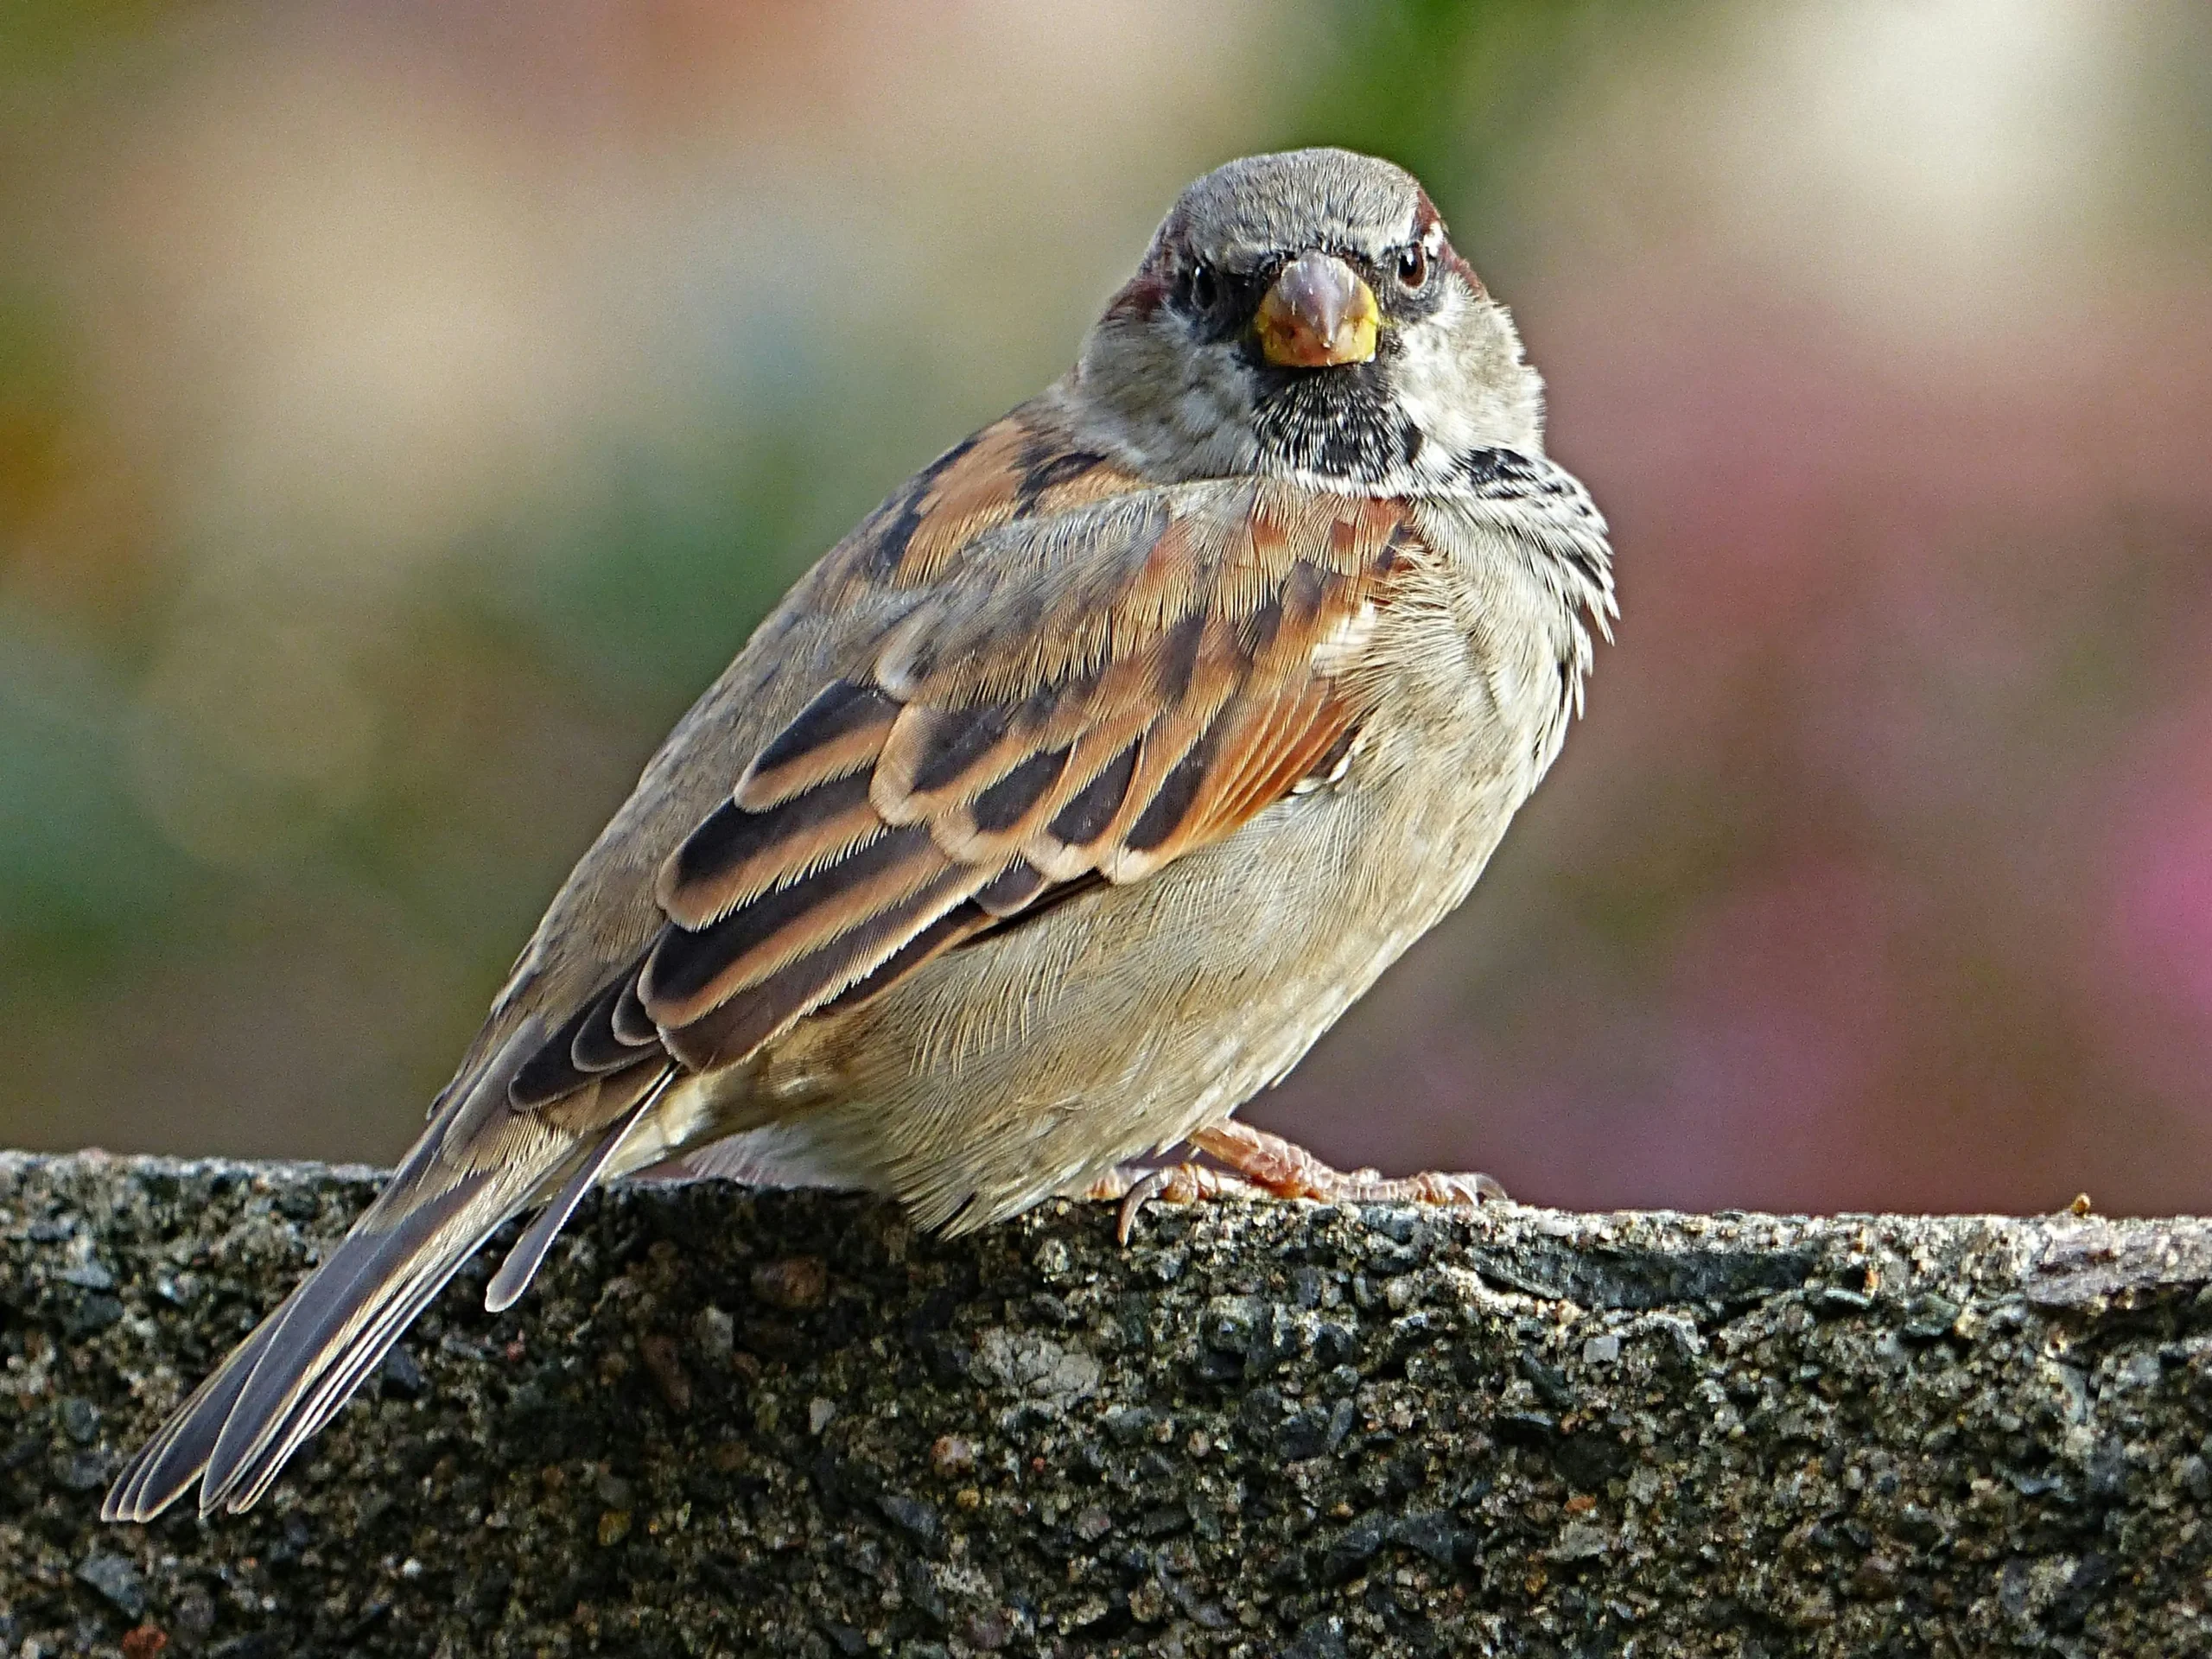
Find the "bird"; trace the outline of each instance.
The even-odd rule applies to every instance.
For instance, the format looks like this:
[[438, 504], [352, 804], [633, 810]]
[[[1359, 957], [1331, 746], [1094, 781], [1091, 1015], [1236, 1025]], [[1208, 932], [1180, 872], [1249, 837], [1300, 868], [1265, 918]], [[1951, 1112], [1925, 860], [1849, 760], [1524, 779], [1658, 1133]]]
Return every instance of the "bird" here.
[[[923, 467], [800, 578], [671, 733], [551, 902], [414, 1146], [345, 1237], [130, 1459], [103, 1503], [109, 1521], [149, 1521], [197, 1485], [201, 1515], [249, 1509], [469, 1256], [507, 1221], [536, 1211], [485, 1293], [494, 1312], [514, 1303], [588, 1192], [650, 1166], [888, 1194], [921, 1226], [957, 1233], [1001, 1221], [1057, 1194], [1124, 1195], [1124, 1239], [1135, 1200], [1200, 1197], [1237, 1180], [1276, 1194], [1471, 1201], [1495, 1191], [1484, 1176], [1344, 1173], [1230, 1115], [1286, 1072], [1409, 944], [1462, 901], [1583, 709], [1585, 678], [1618, 613], [1607, 526], [1581, 482], [1545, 456], [1543, 388], [1510, 316], [1456, 248], [1420, 181], [1390, 162], [1325, 147], [1233, 160], [1185, 188], [1060, 379]], [[1135, 1160], [1187, 1145], [1217, 1160], [1135, 1173]]]

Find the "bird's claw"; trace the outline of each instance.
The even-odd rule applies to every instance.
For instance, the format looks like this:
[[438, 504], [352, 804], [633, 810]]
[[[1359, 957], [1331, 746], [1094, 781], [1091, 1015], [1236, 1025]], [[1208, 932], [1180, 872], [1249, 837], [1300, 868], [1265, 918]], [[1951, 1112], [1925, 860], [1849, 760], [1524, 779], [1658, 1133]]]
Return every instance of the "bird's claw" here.
[[1472, 1205], [1509, 1199], [1497, 1179], [1483, 1173], [1424, 1172], [1404, 1178], [1387, 1178], [1370, 1166], [1349, 1172], [1337, 1170], [1293, 1141], [1231, 1121], [1193, 1135], [1191, 1144], [1229, 1166], [1232, 1173], [1190, 1161], [1150, 1169], [1122, 1165], [1090, 1184], [1083, 1195], [1092, 1201], [1118, 1201], [1116, 1238], [1126, 1247], [1143, 1206], [1154, 1201], [1187, 1205], [1232, 1193], [1337, 1202]]
[[1129, 1242], [1137, 1217], [1146, 1205], [1155, 1201], [1179, 1205], [1197, 1203], [1229, 1194], [1255, 1195], [1262, 1190], [1237, 1177], [1203, 1165], [1187, 1162], [1147, 1169], [1126, 1166], [1118, 1166], [1094, 1182], [1084, 1191], [1085, 1198], [1103, 1202], [1119, 1201], [1116, 1222], [1116, 1240], [1125, 1247]]

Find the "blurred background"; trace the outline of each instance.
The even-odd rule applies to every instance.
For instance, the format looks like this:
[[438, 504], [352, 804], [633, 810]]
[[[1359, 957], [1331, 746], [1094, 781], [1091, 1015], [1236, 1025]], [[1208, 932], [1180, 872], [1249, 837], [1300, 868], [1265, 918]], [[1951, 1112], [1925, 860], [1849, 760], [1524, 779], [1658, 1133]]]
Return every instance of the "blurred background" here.
[[1625, 614], [1567, 750], [1466, 909], [1421, 944], [1252, 1116], [1342, 1161], [1488, 1169], [1524, 1199], [1577, 1206], [2051, 1210], [2084, 1189], [2112, 1213], [2212, 1206], [2212, 7], [2022, 0], [1643, 5], [1532, 3], [576, 3], [199, 6], [26, 0], [0, 20], [0, 1145], [392, 1160], [409, 1140], [545, 901], [666, 728], [795, 574], [917, 465], [1055, 376], [1184, 181], [1234, 154], [1321, 141], [1378, 150], [1419, 171], [1550, 381], [1553, 452], [1588, 481], [1614, 525]]

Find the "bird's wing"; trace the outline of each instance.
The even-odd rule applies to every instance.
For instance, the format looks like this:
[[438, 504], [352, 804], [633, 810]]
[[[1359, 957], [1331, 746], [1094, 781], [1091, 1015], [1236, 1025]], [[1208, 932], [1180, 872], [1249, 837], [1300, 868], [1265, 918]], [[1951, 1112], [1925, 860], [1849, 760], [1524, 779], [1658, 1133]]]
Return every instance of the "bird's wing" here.
[[1191, 849], [1220, 838], [1340, 757], [1379, 691], [1361, 670], [1363, 641], [1416, 545], [1402, 505], [1237, 480], [1149, 488], [1016, 414], [928, 468], [811, 571], [649, 766], [638, 790], [566, 884], [421, 1142], [334, 1254], [185, 1406], [117, 1482], [107, 1512], [137, 1519], [159, 1512], [203, 1472], [201, 1509], [249, 1504], [480, 1243], [532, 1202], [552, 1202], [490, 1287], [495, 1306], [518, 1295], [559, 1224], [673, 1075], [735, 1063], [824, 1004], [877, 993], [936, 954], [1033, 912], [1078, 883], [1135, 881]]
[[720, 802], [670, 852], [655, 875], [661, 926], [524, 1065], [512, 1088], [518, 1106], [551, 1108], [595, 1077], [668, 1055], [702, 1071], [741, 1059], [800, 1018], [859, 986], [871, 991], [963, 938], [1019, 914], [1071, 881], [1136, 881], [1188, 849], [1223, 837], [1325, 763], [1374, 696], [1354, 666], [1410, 535], [1394, 505], [1241, 483], [1136, 492], [1048, 518], [1027, 518], [972, 541], [747, 761]]

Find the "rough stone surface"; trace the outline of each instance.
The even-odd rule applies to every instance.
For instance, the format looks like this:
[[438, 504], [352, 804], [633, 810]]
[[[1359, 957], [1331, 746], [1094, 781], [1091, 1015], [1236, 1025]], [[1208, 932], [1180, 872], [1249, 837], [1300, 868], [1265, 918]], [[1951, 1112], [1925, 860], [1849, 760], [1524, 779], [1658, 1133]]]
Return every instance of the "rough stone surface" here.
[[2199, 1222], [1567, 1215], [1506, 1206], [1471, 1214], [1239, 1203], [1150, 1212], [1125, 1252], [1102, 1209], [1062, 1204], [959, 1242], [920, 1236], [880, 1204], [823, 1194], [631, 1188], [588, 1204], [531, 1298], [504, 1317], [481, 1312], [482, 1263], [437, 1303], [372, 1384], [249, 1516], [102, 1528], [95, 1507], [117, 1461], [345, 1225], [374, 1185], [363, 1170], [5, 1155], [0, 1173], [0, 1654], [397, 1654], [1154, 1655], [2177, 1654], [2211, 1652], [2212, 1229]]

